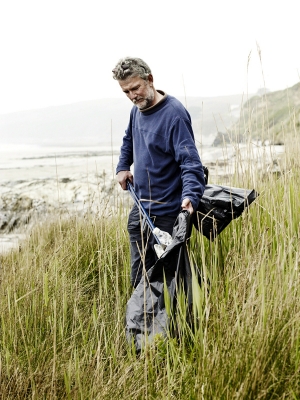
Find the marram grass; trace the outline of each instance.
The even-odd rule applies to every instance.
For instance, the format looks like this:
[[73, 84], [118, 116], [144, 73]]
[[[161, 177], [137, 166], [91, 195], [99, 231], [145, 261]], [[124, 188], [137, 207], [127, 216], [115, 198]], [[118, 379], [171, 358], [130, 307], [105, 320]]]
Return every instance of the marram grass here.
[[72, 217], [38, 225], [19, 251], [1, 256], [0, 316], [0, 399], [244, 399], [300, 399], [300, 207], [299, 189], [300, 185], [299, 140], [294, 138], [293, 146], [288, 146], [281, 162], [282, 174], [252, 172], [234, 176], [234, 186], [254, 187], [261, 195], [240, 218], [229, 225], [213, 244], [195, 230], [190, 241], [189, 252], [192, 265], [201, 271], [202, 285], [195, 279], [193, 283], [193, 300], [192, 321], [188, 323], [184, 297], [179, 295], [177, 313], [172, 319], [177, 328], [177, 337], [162, 341], [159, 337], [139, 355], [127, 344], [124, 329], [125, 306], [131, 294], [129, 278], [129, 249], [126, 228], [126, 215], [119, 214], [79, 217]]

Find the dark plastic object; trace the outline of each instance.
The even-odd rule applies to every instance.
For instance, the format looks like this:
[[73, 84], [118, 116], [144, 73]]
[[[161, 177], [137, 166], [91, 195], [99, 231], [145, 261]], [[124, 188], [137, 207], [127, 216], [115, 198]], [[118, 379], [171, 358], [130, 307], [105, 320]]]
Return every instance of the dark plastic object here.
[[128, 342], [133, 344], [138, 352], [143, 349], [146, 343], [151, 343], [155, 335], [159, 334], [166, 338], [170, 325], [170, 321], [165, 307], [164, 292], [164, 287], [165, 281], [170, 297], [171, 305], [174, 307], [177, 289], [179, 282], [183, 283], [184, 290], [189, 303], [191, 303], [191, 271], [186, 248], [186, 239], [189, 237], [191, 228], [190, 221], [191, 219], [188, 211], [181, 211], [174, 225], [172, 237], [173, 241], [166, 249], [161, 257], [147, 273], [143, 277], [134, 291], [127, 304], [126, 315], [126, 334]]
[[[238, 218], [249, 205], [259, 196], [255, 190], [251, 190], [215, 185], [207, 185], [196, 213], [191, 217], [187, 211], [181, 211], [173, 227], [172, 242], [150, 270], [143, 277], [133, 293], [127, 304], [126, 315], [126, 334], [128, 342], [133, 343], [138, 353], [147, 343], [151, 343], [156, 335], [166, 337], [171, 328], [170, 319], [166, 311], [164, 293], [165, 284], [170, 297], [171, 310], [176, 311], [176, 295], [179, 286], [183, 288], [186, 296], [187, 305], [188, 309], [192, 303], [192, 275], [186, 246], [186, 241], [190, 236], [192, 224], [210, 240], [214, 240], [233, 219]], [[208, 180], [208, 170], [204, 166], [205, 179]]]
[[206, 237], [212, 241], [217, 237], [232, 220], [238, 218], [243, 212], [259, 195], [255, 190], [251, 190], [239, 188], [215, 185], [206, 185], [204, 193], [201, 199], [196, 213], [193, 218], [193, 225]]

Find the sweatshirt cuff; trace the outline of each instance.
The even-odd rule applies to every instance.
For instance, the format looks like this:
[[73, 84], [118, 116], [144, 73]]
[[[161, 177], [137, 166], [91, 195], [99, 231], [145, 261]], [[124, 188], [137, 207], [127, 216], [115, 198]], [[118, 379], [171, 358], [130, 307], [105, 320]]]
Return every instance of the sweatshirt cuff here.
[[116, 171], [116, 175], [121, 171], [130, 171], [130, 167], [126, 166], [117, 166]]

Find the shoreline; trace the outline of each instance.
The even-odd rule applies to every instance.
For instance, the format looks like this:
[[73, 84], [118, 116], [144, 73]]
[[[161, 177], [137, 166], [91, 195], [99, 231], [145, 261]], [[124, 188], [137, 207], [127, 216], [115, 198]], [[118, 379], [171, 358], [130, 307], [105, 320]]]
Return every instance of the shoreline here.
[[[73, 152], [64, 152], [58, 159], [51, 154], [35, 154], [35, 158], [28, 158], [23, 154], [18, 155], [18, 165], [6, 169], [4, 175], [0, 169], [0, 254], [18, 247], [34, 223], [36, 219], [40, 220], [58, 211], [68, 213], [84, 214], [88, 209], [95, 213], [104, 204], [113, 208], [115, 204], [114, 198], [118, 195], [119, 206], [127, 197], [116, 182], [114, 170], [118, 160], [118, 154], [112, 154], [99, 156], [94, 153], [89, 155], [84, 152], [75, 156]], [[201, 148], [199, 152], [203, 164], [209, 168], [209, 183], [229, 185], [234, 172], [242, 173], [245, 167], [257, 170], [267, 169], [274, 173], [278, 167], [277, 159], [284, 153], [284, 146], [266, 146], [252, 145], [250, 149], [247, 145], [228, 146], [225, 150], [219, 147]], [[15, 162], [12, 158], [11, 163]]]

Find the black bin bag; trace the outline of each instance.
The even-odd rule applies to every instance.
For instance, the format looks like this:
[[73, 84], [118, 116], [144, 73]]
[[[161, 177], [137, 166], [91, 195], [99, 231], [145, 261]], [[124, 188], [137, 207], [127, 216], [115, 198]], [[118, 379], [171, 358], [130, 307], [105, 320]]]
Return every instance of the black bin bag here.
[[186, 248], [186, 241], [190, 234], [191, 226], [190, 222], [191, 218], [187, 211], [180, 212], [174, 225], [172, 236], [172, 243], [168, 246], [163, 254], [142, 278], [132, 295], [127, 304], [126, 313], [126, 334], [129, 344], [133, 343], [137, 351], [142, 350], [147, 343], [151, 343], [156, 334], [166, 338], [169, 329], [170, 323], [169, 317], [165, 306], [164, 293], [165, 283], [171, 301], [174, 305], [178, 284], [180, 278], [184, 283], [184, 289], [187, 296], [191, 296], [190, 290], [191, 280], [191, 271]]
[[210, 184], [206, 186], [205, 190], [193, 219], [194, 226], [207, 238], [212, 241], [217, 237], [232, 220], [238, 218], [249, 205], [258, 197], [258, 193], [254, 190], [251, 190]]
[[192, 274], [187, 251], [186, 242], [191, 233], [192, 224], [209, 240], [214, 240], [232, 220], [239, 217], [242, 213], [257, 197], [258, 193], [252, 190], [215, 185], [207, 185], [196, 213], [191, 216], [188, 211], [181, 211], [178, 216], [173, 228], [172, 241], [163, 254], [143, 277], [134, 291], [127, 304], [126, 313], [126, 334], [128, 342], [134, 345], [137, 351], [142, 350], [146, 343], [151, 343], [156, 335], [167, 336], [170, 326], [170, 319], [165, 306], [164, 290], [168, 291], [171, 304], [171, 310], [176, 311], [176, 295], [179, 287], [183, 287], [188, 308], [192, 303]]

